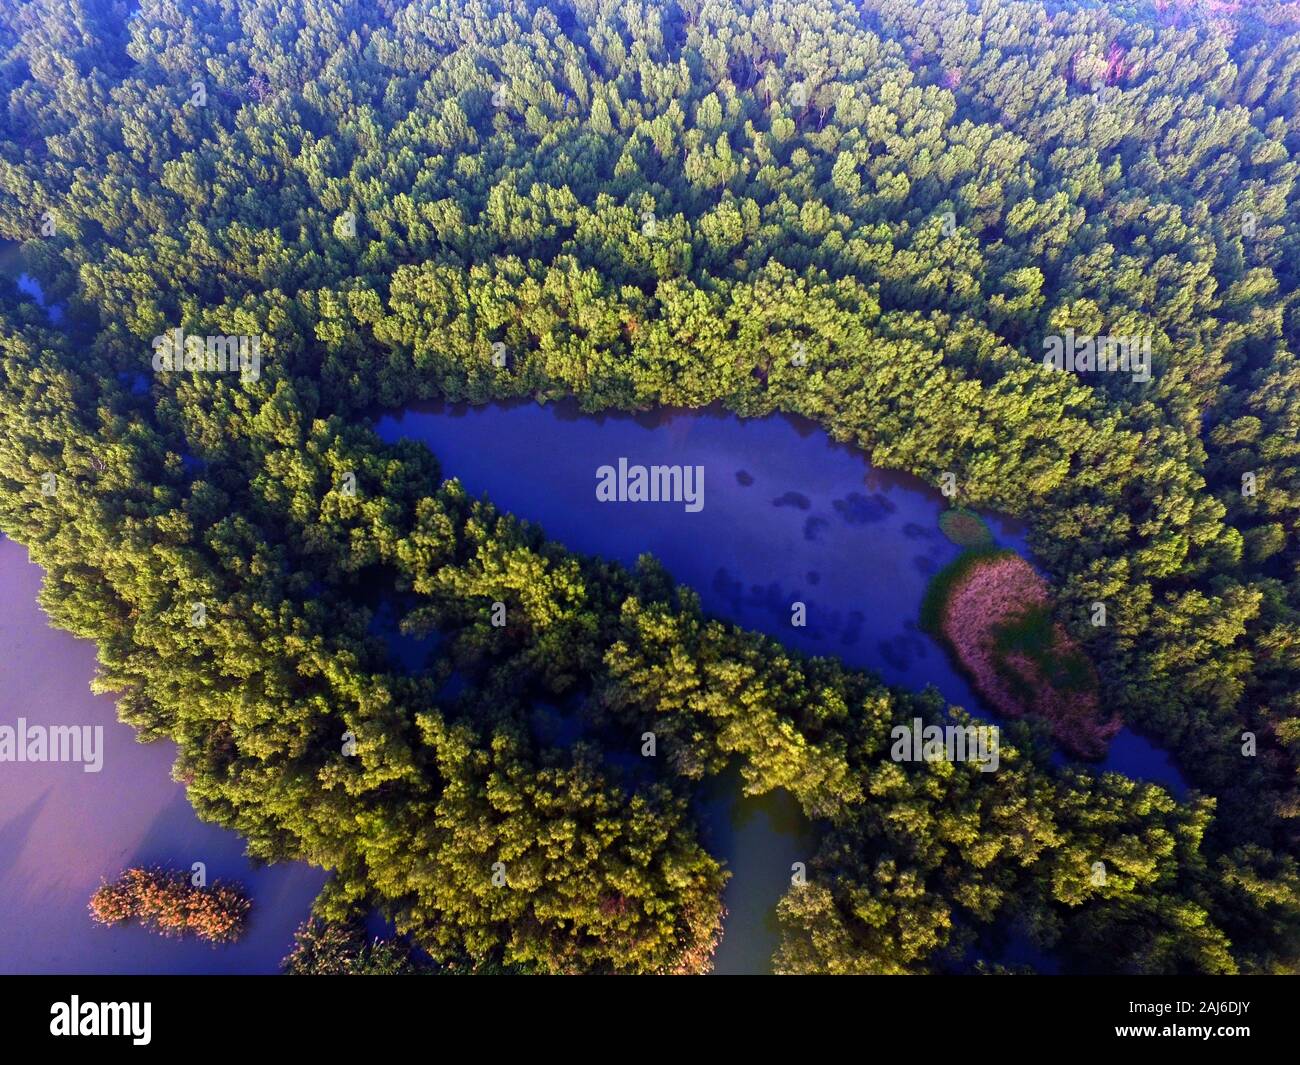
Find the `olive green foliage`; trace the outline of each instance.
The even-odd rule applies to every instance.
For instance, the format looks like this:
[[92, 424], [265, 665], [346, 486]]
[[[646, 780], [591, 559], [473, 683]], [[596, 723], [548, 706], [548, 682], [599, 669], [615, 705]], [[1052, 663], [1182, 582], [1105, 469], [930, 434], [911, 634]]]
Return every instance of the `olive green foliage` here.
[[[889, 0], [668, 3], [376, 0], [32, 0], [0, 14], [0, 235], [17, 242], [67, 322], [59, 330], [8, 284], [0, 294], [0, 523], [47, 570], [43, 603], [57, 624], [99, 643], [100, 687], [145, 737], [170, 737], [198, 813], [244, 833], [257, 857], [307, 860], [336, 871], [322, 921], [377, 904], [438, 963], [562, 972], [698, 972], [716, 943], [724, 869], [701, 847], [688, 801], [696, 780], [737, 762], [750, 792], [787, 788], [826, 829], [807, 884], [782, 901], [782, 971], [919, 972], [968, 969], [979, 930], [1012, 922], [1079, 969], [1210, 972], [1294, 969], [1300, 893], [1294, 857], [1300, 724], [1300, 396], [1296, 152], [1300, 147], [1300, 48], [1287, 23], [1234, 36], [1205, 21], [1172, 27], [1147, 5]], [[888, 758], [892, 724], [946, 718], [942, 705], [712, 620], [650, 560], [631, 571], [575, 556], [460, 488], [421, 446], [381, 444], [369, 426], [374, 410], [432, 396], [472, 401], [572, 395], [588, 410], [719, 403], [745, 416], [782, 410], [811, 417], [880, 466], [957, 479], [960, 503], [1022, 514], [1060, 600], [1056, 615], [1098, 665], [1104, 703], [1168, 747], [1201, 791], [1185, 803], [1124, 777], [1052, 770], [1040, 742], [1019, 731], [996, 772]], [[1153, 378], [1060, 372], [1042, 365], [1043, 337], [1068, 330], [1153, 337]], [[260, 338], [261, 376], [151, 370], [151, 339], [169, 330]], [[402, 673], [370, 630], [378, 596], [398, 606], [405, 628], [443, 636], [427, 671]], [[588, 726], [571, 749], [539, 743], [528, 725], [534, 706], [568, 699]], [[657, 732], [661, 757], [626, 768], [644, 730]], [[1108, 603], [1108, 626], [1085, 623], [1093, 601]], [[1258, 737], [1259, 756], [1242, 762], [1244, 731]], [[491, 603], [506, 603], [509, 624], [490, 625]]]
[[433, 971], [412, 958], [410, 947], [399, 941], [369, 937], [361, 923], [325, 922], [317, 917], [306, 922], [296, 931], [294, 948], [281, 965], [286, 975], [417, 975]]
[[1000, 657], [1012, 654], [1026, 657], [1055, 688], [1070, 690], [1091, 689], [1095, 684], [1095, 677], [1085, 657], [1073, 646], [1061, 647], [1055, 632], [1055, 624], [1050, 610], [1045, 605], [1032, 605], [1025, 608], [994, 630], [994, 648]]

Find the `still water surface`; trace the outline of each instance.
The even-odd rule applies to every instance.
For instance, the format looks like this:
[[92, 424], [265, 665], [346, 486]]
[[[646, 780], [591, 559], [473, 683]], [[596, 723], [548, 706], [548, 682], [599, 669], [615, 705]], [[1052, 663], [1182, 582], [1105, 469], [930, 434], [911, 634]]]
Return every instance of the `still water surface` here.
[[[837, 657], [880, 674], [886, 682], [916, 690], [933, 683], [948, 701], [987, 718], [992, 716], [938, 645], [918, 627], [920, 602], [930, 577], [960, 553], [937, 527], [946, 502], [940, 493], [914, 477], [873, 469], [858, 450], [835, 443], [812, 423], [784, 416], [745, 420], [718, 410], [588, 415], [569, 402], [544, 406], [529, 402], [478, 406], [426, 404], [382, 417], [376, 426], [382, 438], [422, 440], [439, 459], [444, 477], [457, 476], [472, 495], [487, 493], [500, 508], [540, 524], [548, 536], [575, 550], [632, 564], [643, 551], [659, 557], [677, 581], [699, 592], [705, 611], [768, 634], [795, 650]], [[729, 912], [716, 962], [718, 972], [765, 972], [777, 941], [773, 909], [789, 884], [791, 863], [810, 859], [815, 848], [812, 832], [789, 795], [742, 798], [732, 779], [714, 787], [700, 809], [707, 842], [733, 872], [724, 900]], [[691, 513], [683, 503], [601, 502], [596, 499], [597, 468], [631, 464], [703, 466], [704, 507]], [[1100, 767], [1151, 780], [1182, 796], [1187, 788], [1168, 755], [1125, 728]], [[1021, 524], [986, 513], [998, 544], [1032, 558]], [[796, 600], [807, 606], [806, 626], [791, 626], [791, 607]]]
[[[51, 627], [36, 602], [42, 573], [19, 544], [0, 538], [0, 724], [14, 726], [20, 716], [31, 725], [102, 725], [104, 749], [102, 771], [88, 774], [78, 763], [0, 763], [0, 973], [273, 973], [291, 947], [293, 929], [304, 919], [325, 878], [324, 871], [297, 863], [255, 868], [244, 855], [243, 841], [234, 833], [199, 820], [187, 801], [183, 786], [170, 778], [175, 751], [171, 743], [137, 744], [134, 730], [117, 722], [113, 698], [89, 691], [97, 660], [93, 644]], [[105, 927], [90, 921], [86, 903], [103, 878], [113, 878], [127, 865], [154, 864], [189, 869], [195, 861], [204, 861], [209, 878], [241, 881], [255, 900], [247, 933], [238, 944], [215, 948], [193, 940], [166, 939], [136, 927]]]
[[[859, 451], [834, 443], [812, 424], [783, 416], [746, 420], [715, 410], [638, 415], [582, 415], [574, 404], [513, 403], [482, 406], [422, 405], [378, 420], [381, 437], [420, 439], [438, 456], [443, 470], [573, 549], [632, 564], [643, 551], [657, 555], [676, 579], [699, 592], [705, 611], [771, 635], [800, 652], [835, 655], [909, 689], [935, 684], [948, 701], [989, 717], [963, 677], [916, 622], [926, 582], [959, 552], [937, 529], [945, 503], [938, 492], [914, 478], [872, 469]], [[41, 575], [20, 546], [0, 538], [0, 723], [102, 724], [106, 765], [97, 775], [73, 765], [0, 765], [0, 972], [274, 972], [326, 874], [299, 863], [254, 868], [236, 835], [198, 820], [170, 773], [175, 750], [168, 744], [141, 745], [115, 718], [112, 699], [88, 691], [96, 663], [92, 644], [51, 628], [35, 601]], [[697, 806], [707, 844], [733, 872], [724, 900], [728, 911], [716, 972], [767, 972], [777, 939], [773, 908], [788, 886], [792, 863], [812, 858], [815, 836], [788, 794], [743, 798], [735, 774], [711, 783]], [[239, 945], [215, 949], [190, 941], [165, 940], [137, 928], [104, 929], [88, 920], [85, 903], [99, 882], [131, 864], [189, 865], [205, 861], [209, 877], [241, 880], [255, 899], [250, 931]], [[671, 503], [599, 503], [595, 496], [596, 468], [625, 458], [629, 464], [702, 466], [705, 505], [697, 514]], [[1187, 788], [1168, 756], [1126, 728], [1101, 767], [1161, 783], [1180, 796]], [[416, 669], [430, 645], [401, 638], [383, 618], [377, 621], [404, 667]], [[1031, 557], [1020, 525], [986, 514], [999, 544]], [[0, 247], [0, 271], [19, 272], [15, 249]], [[791, 603], [807, 605], [806, 627], [791, 626]], [[41, 302], [40, 285], [21, 273], [19, 287]]]

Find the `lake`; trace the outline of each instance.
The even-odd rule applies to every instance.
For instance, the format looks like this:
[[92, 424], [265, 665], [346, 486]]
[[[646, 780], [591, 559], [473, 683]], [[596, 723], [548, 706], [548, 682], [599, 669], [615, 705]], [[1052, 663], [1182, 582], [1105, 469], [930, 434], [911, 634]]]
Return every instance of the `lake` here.
[[[774, 636], [796, 651], [834, 655], [910, 690], [934, 683], [950, 703], [992, 717], [943, 651], [918, 625], [919, 606], [929, 577], [959, 553], [937, 528], [944, 497], [914, 477], [872, 469], [860, 451], [835, 443], [810, 422], [783, 416], [744, 420], [717, 410], [588, 415], [569, 402], [545, 406], [526, 402], [477, 406], [429, 404], [379, 418], [376, 429], [385, 440], [420, 439], [436, 453], [444, 472], [573, 549], [632, 564], [643, 551], [655, 554], [679, 582], [696, 589], [707, 612]], [[235, 834], [198, 821], [170, 772], [175, 750], [168, 744], [138, 745], [131, 729], [116, 722], [112, 699], [88, 691], [96, 667], [93, 645], [51, 628], [35, 601], [41, 575], [19, 545], [0, 538], [0, 723], [101, 724], [105, 732], [105, 769], [93, 775], [72, 764], [0, 764], [0, 972], [274, 972], [326, 875], [300, 863], [254, 868]], [[708, 784], [696, 806], [706, 844], [733, 872], [724, 899], [728, 912], [714, 968], [719, 973], [767, 972], [777, 943], [774, 906], [789, 884], [792, 863], [812, 859], [816, 837], [788, 794], [743, 798], [734, 773]], [[188, 867], [205, 861], [209, 877], [242, 881], [254, 900], [250, 930], [240, 944], [215, 949], [193, 941], [165, 940], [142, 929], [97, 927], [87, 916], [86, 901], [99, 883], [132, 863]], [[694, 513], [679, 503], [597, 502], [596, 468], [629, 464], [703, 466], [703, 507]], [[1102, 767], [1160, 783], [1181, 797], [1188, 790], [1169, 757], [1127, 728], [1117, 736]], [[402, 638], [382, 613], [375, 620], [404, 668], [418, 668], [433, 641]], [[1032, 558], [1021, 524], [985, 514], [999, 544]], [[22, 261], [13, 245], [0, 246], [0, 272], [19, 273]], [[23, 272], [19, 287], [41, 301], [40, 286]], [[795, 601], [805, 605], [806, 625], [790, 624]]]
[[[928, 580], [961, 552], [939, 531], [938, 518], [948, 503], [937, 490], [910, 476], [873, 469], [859, 450], [835, 443], [811, 422], [783, 415], [747, 420], [716, 409], [629, 414], [582, 414], [573, 401], [547, 405], [516, 402], [478, 406], [429, 403], [378, 418], [377, 431], [387, 441], [409, 438], [426, 443], [440, 461], [444, 477], [457, 476], [472, 495], [487, 493], [499, 507], [541, 525], [548, 536], [574, 550], [632, 564], [643, 551], [657, 555], [677, 581], [698, 591], [706, 612], [773, 636], [794, 650], [839, 657], [851, 666], [873, 670], [888, 683], [916, 690], [933, 683], [949, 702], [996, 721], [941, 647], [919, 628], [919, 609]], [[789, 884], [791, 862], [811, 859], [816, 840], [789, 795], [742, 798], [733, 780], [711, 786], [699, 809], [707, 845], [733, 872], [724, 900], [729, 911], [715, 965], [718, 972], [765, 972], [777, 941], [773, 908]], [[681, 502], [601, 502], [596, 499], [597, 469], [624, 460], [630, 465], [703, 466], [703, 507], [693, 513]], [[1124, 728], [1099, 767], [1160, 783], [1181, 797], [1188, 789], [1169, 756], [1132, 731]], [[997, 542], [1032, 559], [1023, 524], [985, 513]], [[794, 602], [806, 605], [806, 625], [791, 625]]]

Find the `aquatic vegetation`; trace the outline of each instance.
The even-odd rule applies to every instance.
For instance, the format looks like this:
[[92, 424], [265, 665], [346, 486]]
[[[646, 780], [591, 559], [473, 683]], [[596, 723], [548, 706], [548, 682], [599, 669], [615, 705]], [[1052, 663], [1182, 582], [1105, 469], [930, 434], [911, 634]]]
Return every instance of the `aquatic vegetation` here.
[[1054, 739], [1068, 752], [1082, 758], [1100, 758], [1122, 722], [1118, 716], [1101, 712], [1096, 674], [1086, 657], [1051, 614], [1051, 597], [1046, 583], [1022, 557], [1007, 550], [967, 553], [936, 576], [924, 607], [924, 623], [947, 644], [979, 692], [999, 712], [1013, 718], [1034, 717], [1049, 722]]
[[953, 508], [942, 513], [939, 518], [940, 529], [950, 541], [964, 548], [975, 548], [991, 546], [994, 542], [993, 534], [982, 517], [974, 511], [964, 508]]
[[205, 886], [194, 885], [187, 871], [131, 867], [113, 882], [103, 884], [91, 897], [89, 907], [92, 918], [98, 923], [112, 925], [134, 920], [165, 936], [181, 937], [191, 935], [214, 944], [225, 944], [237, 941], [243, 933], [252, 903], [240, 886], [218, 882]]
[[[972, 928], [1010, 912], [1090, 965], [1137, 971], [1270, 971], [1300, 965], [1300, 891], [1295, 882], [1300, 661], [1300, 332], [1295, 245], [1300, 72], [1283, 29], [1167, 24], [1149, 5], [988, 0], [807, 0], [786, 4], [314, 3], [227, 0], [218, 18], [199, 4], [29, 4], [1, 26], [0, 235], [18, 241], [44, 291], [69, 309], [65, 333], [10, 284], [0, 284], [0, 522], [48, 572], [44, 603], [55, 623], [98, 642], [100, 678], [131, 726], [177, 743], [177, 771], [202, 815], [241, 832], [259, 859], [298, 858], [334, 869], [348, 897], [378, 906], [436, 959], [528, 965], [544, 972], [695, 972], [715, 939], [724, 871], [702, 845], [688, 802], [693, 785], [736, 761], [751, 792], [785, 788], [829, 828], [805, 892], [787, 898], [781, 966], [791, 971], [927, 972], [954, 962]], [[651, 560], [633, 570], [574, 555], [457, 487], [421, 447], [385, 445], [372, 431], [374, 411], [433, 397], [474, 402], [570, 397], [588, 411], [723, 404], [740, 414], [799, 413], [883, 467], [959, 484], [962, 503], [1027, 517], [1063, 611], [1100, 601], [1116, 621], [1087, 644], [1095, 675], [1049, 622], [1031, 583], [1008, 565], [947, 587], [952, 637], [1006, 707], [1050, 714], [1080, 750], [1102, 742], [1115, 712], [1170, 748], [1207, 797], [1184, 803], [1123, 777], [1064, 774], [1007, 746], [996, 773], [891, 761], [882, 752], [892, 722], [941, 716], [933, 700], [714, 621]], [[397, 676], [366, 630], [375, 589], [414, 596], [411, 616], [442, 637], [429, 671]], [[1142, 337], [1142, 374], [1044, 364], [1044, 337]], [[527, 720], [538, 703], [582, 697], [596, 737], [567, 751], [530, 740]], [[227, 340], [226, 372], [153, 363], [152, 339], [172, 331]], [[649, 731], [663, 752], [630, 784], [615, 756]], [[257, 373], [229, 372], [230, 337], [257, 338]], [[1097, 860], [1125, 870], [1099, 887], [1081, 873]], [[1258, 738], [1259, 759], [1243, 772], [1242, 733]]]

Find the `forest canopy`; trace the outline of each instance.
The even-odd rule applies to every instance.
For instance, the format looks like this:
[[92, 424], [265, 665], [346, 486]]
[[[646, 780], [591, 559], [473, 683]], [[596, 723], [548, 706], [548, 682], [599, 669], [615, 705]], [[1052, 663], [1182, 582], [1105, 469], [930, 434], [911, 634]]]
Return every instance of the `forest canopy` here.
[[[179, 773], [199, 814], [241, 832], [258, 858], [307, 860], [335, 873], [315, 915], [344, 929], [377, 907], [441, 966], [545, 972], [693, 972], [708, 968], [726, 870], [701, 844], [690, 800], [699, 781], [737, 764], [750, 794], [785, 788], [823, 830], [808, 882], [782, 899], [779, 972], [972, 972], [991, 928], [1015, 929], [1080, 971], [1279, 973], [1300, 966], [1300, 362], [1300, 195], [1300, 17], [1289, 3], [744, 0], [418, 0], [32, 0], [4, 5], [0, 35], [0, 237], [18, 242], [61, 322], [0, 280], [0, 523], [47, 571], [42, 603], [58, 625], [98, 642], [101, 687], [142, 735], [176, 741]], [[881, 466], [958, 484], [957, 503], [1026, 516], [1036, 561], [1055, 585], [1054, 618], [1097, 666], [1100, 707], [1167, 747], [1197, 791], [1183, 803], [1152, 784], [1054, 766], [1043, 734], [1017, 725], [995, 774], [954, 763], [898, 764], [887, 753], [892, 724], [961, 712], [712, 618], [649, 557], [632, 570], [574, 554], [459, 486], [421, 445], [383, 443], [372, 430], [376, 411], [434, 397], [472, 402], [573, 397], [588, 411], [719, 404], [745, 417], [781, 411], [807, 416]], [[1150, 375], [1067, 371], [1043, 364], [1045, 337], [1145, 337]], [[259, 372], [199, 372], [153, 361], [164, 336], [243, 338]], [[412, 674], [395, 665], [371, 627], [379, 598], [400, 605], [404, 630], [440, 634], [435, 662]], [[593, 727], [570, 749], [538, 742], [529, 715], [560, 699], [578, 707]], [[617, 756], [654, 730], [665, 755], [632, 772]]]

